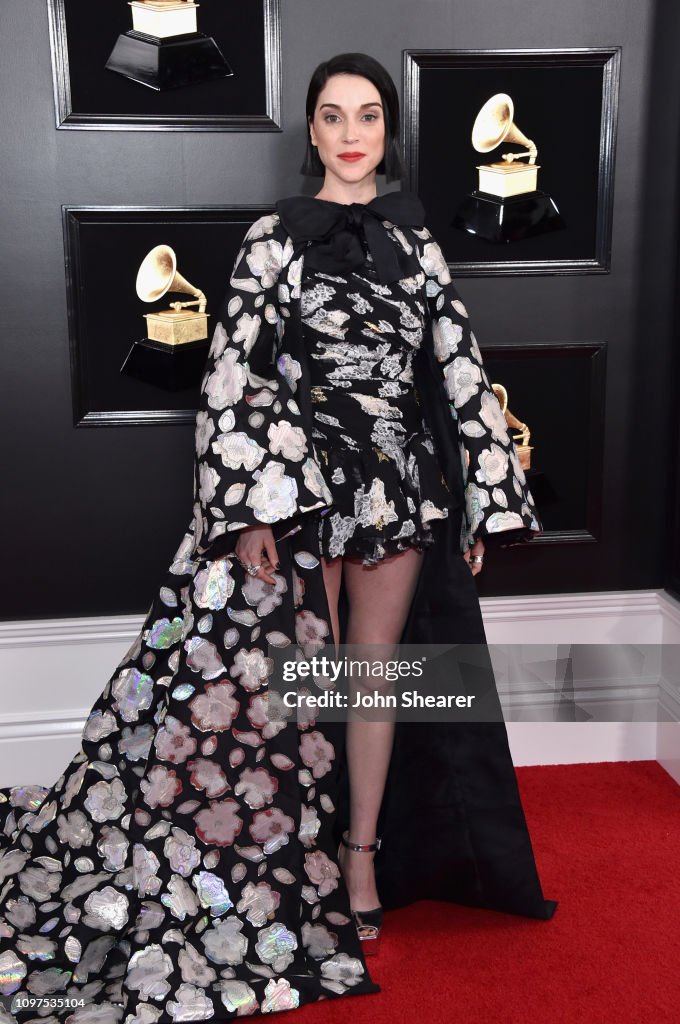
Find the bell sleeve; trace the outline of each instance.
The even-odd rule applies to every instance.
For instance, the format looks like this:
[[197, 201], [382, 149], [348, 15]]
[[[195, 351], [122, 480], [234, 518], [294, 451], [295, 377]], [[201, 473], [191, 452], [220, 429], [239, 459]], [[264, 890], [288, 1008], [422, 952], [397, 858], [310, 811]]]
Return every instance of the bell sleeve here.
[[[195, 553], [200, 557], [213, 559], [233, 551], [237, 531], [249, 525], [272, 525], [332, 505], [332, 497], [311, 449], [297, 393], [302, 367], [282, 346], [290, 289], [281, 276], [293, 256], [293, 245], [275, 214], [260, 217], [247, 232], [237, 256], [212, 340], [202, 380], [195, 430], [193, 529]], [[291, 266], [290, 281], [295, 277]]]
[[414, 231], [419, 240], [418, 259], [424, 272], [428, 328], [423, 342], [430, 350], [430, 360], [438, 367], [452, 417], [457, 427], [456, 434], [460, 449], [465, 500], [461, 543], [464, 551], [480, 538], [491, 546], [513, 546], [533, 539], [542, 529], [526, 478], [499, 402], [489, 382], [478, 345], [464, 304], [452, 281], [443, 252], [426, 227]]

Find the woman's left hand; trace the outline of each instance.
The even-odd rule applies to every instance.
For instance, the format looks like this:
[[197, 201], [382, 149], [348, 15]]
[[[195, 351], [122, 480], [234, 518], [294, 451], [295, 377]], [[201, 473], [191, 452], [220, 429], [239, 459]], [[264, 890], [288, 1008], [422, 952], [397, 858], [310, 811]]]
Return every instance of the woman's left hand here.
[[463, 556], [467, 562], [473, 575], [477, 575], [483, 567], [483, 563], [477, 561], [473, 562], [469, 562], [472, 555], [484, 557], [485, 547], [484, 542], [480, 539], [478, 539], [473, 546], [468, 549]]

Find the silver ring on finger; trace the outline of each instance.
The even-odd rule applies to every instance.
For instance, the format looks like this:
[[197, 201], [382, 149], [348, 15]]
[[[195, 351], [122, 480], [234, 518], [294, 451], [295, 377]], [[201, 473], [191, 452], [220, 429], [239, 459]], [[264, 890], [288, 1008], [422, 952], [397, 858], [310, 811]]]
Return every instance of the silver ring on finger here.
[[252, 576], [256, 576], [260, 568], [262, 563], [256, 564], [258, 565], [252, 564], [248, 564], [244, 566], [245, 570]]

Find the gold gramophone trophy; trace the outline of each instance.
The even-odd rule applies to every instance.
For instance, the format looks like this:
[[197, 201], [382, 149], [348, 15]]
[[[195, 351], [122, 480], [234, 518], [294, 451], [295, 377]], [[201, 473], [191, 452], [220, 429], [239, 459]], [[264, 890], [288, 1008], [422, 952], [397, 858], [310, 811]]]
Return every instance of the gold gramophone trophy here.
[[162, 91], [230, 76], [233, 72], [214, 39], [199, 32], [197, 25], [197, 10], [200, 5], [190, 0], [127, 0], [132, 10], [133, 29], [120, 35], [106, 64], [106, 68], [157, 91]]
[[[553, 199], [546, 193], [537, 188], [537, 145], [514, 124], [514, 104], [508, 93], [497, 93], [486, 101], [475, 119], [471, 137], [474, 148], [481, 153], [490, 152], [503, 142], [524, 146], [526, 150], [501, 154], [501, 161], [478, 165], [478, 188], [466, 197], [460, 205], [452, 222], [452, 226], [491, 242], [506, 243], [564, 228], [565, 224]], [[527, 163], [519, 162], [527, 158]]]
[[178, 292], [194, 296], [191, 300], [170, 302], [167, 309], [144, 314], [147, 326], [147, 337], [134, 343], [128, 354], [120, 372], [170, 390], [177, 390], [190, 387], [198, 380], [205, 363], [208, 344], [208, 319], [205, 294], [185, 279], [177, 269], [176, 254], [170, 246], [162, 244], [154, 247], [143, 260], [137, 273], [136, 290], [138, 297], [145, 302], [155, 302], [169, 292]]
[[529, 445], [531, 433], [527, 424], [522, 422], [509, 410], [507, 389], [502, 384], [492, 383], [492, 389], [498, 399], [508, 427], [519, 430], [519, 434], [511, 434], [512, 439], [515, 444], [520, 464], [523, 470], [527, 471], [531, 469], [531, 453], [534, 447]]

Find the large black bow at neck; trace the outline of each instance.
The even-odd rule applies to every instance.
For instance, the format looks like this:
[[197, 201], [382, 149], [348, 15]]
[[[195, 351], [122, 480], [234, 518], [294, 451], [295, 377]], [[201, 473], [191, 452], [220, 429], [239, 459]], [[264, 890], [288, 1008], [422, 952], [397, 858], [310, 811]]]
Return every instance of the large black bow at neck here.
[[312, 242], [305, 250], [304, 259], [306, 265], [330, 274], [348, 272], [364, 265], [366, 258], [360, 235], [362, 231], [372, 257], [379, 280], [383, 284], [414, 274], [414, 266], [401, 246], [394, 243], [382, 222], [386, 220], [397, 226], [401, 225], [424, 227], [425, 212], [418, 196], [411, 192], [401, 191], [378, 196], [367, 204], [358, 203], [344, 204], [302, 195], [297, 195], [281, 199], [275, 204], [281, 223], [295, 243]]

